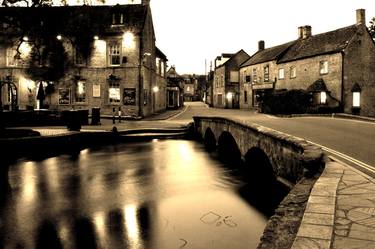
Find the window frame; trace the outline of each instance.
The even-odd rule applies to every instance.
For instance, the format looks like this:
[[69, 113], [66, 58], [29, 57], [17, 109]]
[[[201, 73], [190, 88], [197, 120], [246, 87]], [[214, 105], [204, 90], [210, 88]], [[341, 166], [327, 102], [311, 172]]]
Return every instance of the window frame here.
[[329, 64], [327, 60], [321, 60], [323, 61], [319, 61], [319, 73], [320, 75], [324, 75], [329, 73]]
[[[283, 68], [279, 68], [278, 71], [278, 79], [281, 80], [285, 79], [285, 69]], [[279, 75], [281, 75], [280, 72], [282, 72], [282, 77]]]
[[267, 66], [264, 66], [263, 71], [264, 75], [262, 76], [264, 76], [264, 80], [262, 81], [266, 82], [269, 82], [270, 77], [268, 76], [270, 76], [269, 73], [269, 65], [265, 65]]
[[292, 79], [296, 78], [297, 74], [296, 67], [295, 66], [291, 66], [290, 69], [290, 79]]
[[258, 69], [254, 68], [253, 67], [252, 72], [253, 78], [252, 76], [253, 80], [252, 78], [252, 83], [258, 83], [257, 78], [257, 70]]
[[[111, 80], [110, 82], [109, 80], [108, 87], [108, 100], [109, 104], [120, 104], [121, 102], [121, 94], [120, 83], [119, 81], [115, 81]], [[114, 98], [111, 98], [111, 89], [118, 89], [118, 93], [119, 97], [117, 101], [115, 98], [113, 102], [112, 99]]]
[[[121, 44], [120, 42], [115, 42], [111, 41], [113, 42], [109, 42], [108, 47], [108, 65], [111, 67], [117, 67], [121, 66], [121, 56], [122, 54], [121, 47], [122, 49]], [[118, 56], [118, 64], [114, 64], [112, 59], [116, 56]], [[113, 49], [115, 47], [118, 49]]]

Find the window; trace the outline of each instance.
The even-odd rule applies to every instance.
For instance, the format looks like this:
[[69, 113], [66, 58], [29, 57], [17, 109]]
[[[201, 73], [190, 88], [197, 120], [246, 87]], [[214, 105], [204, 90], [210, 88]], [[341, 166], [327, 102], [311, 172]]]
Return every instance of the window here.
[[17, 60], [15, 58], [17, 51], [13, 48], [7, 48], [6, 53], [6, 59], [7, 65], [8, 67], [12, 67], [17, 66]]
[[119, 13], [115, 13], [113, 14], [112, 15], [112, 24], [114, 25], [123, 24], [123, 14]]
[[75, 54], [75, 64], [78, 66], [82, 66], [86, 65], [86, 61], [82, 54], [78, 51], [76, 51]]
[[278, 71], [278, 78], [280, 79], [284, 79], [285, 75], [284, 68], [280, 68]]
[[221, 78], [221, 86], [224, 86], [224, 75], [222, 73]]
[[257, 83], [257, 71], [255, 67], [253, 70], [253, 83]]
[[358, 107], [356, 108], [360, 107], [360, 92], [353, 92], [353, 107]]
[[264, 82], [269, 82], [269, 66], [268, 65], [264, 67]]
[[248, 101], [247, 95], [247, 91], [244, 91], [244, 103], [247, 103]]
[[110, 44], [109, 47], [109, 62], [110, 66], [119, 66], [120, 64], [120, 45], [118, 44]]
[[157, 74], [161, 74], [160, 69], [160, 58], [156, 58], [156, 70]]
[[296, 67], [292, 66], [291, 68], [290, 66], [290, 78], [296, 78]]
[[120, 101], [120, 85], [118, 81], [110, 81], [109, 86], [109, 102], [112, 103], [119, 103]]
[[250, 75], [246, 75], [246, 80], [244, 80], [248, 83], [252, 82], [251, 81], [251, 76]]
[[191, 91], [190, 90], [190, 86], [187, 86], [187, 92]]
[[86, 102], [86, 82], [83, 80], [79, 80], [76, 85], [75, 97], [75, 101], [78, 102]]
[[320, 92], [320, 104], [326, 104], [327, 102], [327, 96], [326, 92], [322, 91], [324, 92]]
[[160, 63], [160, 72], [162, 73], [160, 73], [163, 78], [164, 76], [164, 72], [165, 72], [164, 68], [165, 70], [164, 65], [164, 61], [161, 60]]
[[320, 61], [319, 66], [319, 70], [320, 74], [327, 74], [328, 72], [328, 61]]

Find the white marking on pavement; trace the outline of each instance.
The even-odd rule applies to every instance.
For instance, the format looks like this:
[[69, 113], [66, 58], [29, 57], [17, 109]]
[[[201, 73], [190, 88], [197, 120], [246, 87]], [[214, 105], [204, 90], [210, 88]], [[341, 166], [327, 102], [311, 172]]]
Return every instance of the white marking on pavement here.
[[168, 120], [174, 119], [175, 118], [186, 112], [189, 107], [188, 105], [185, 105], [185, 109], [181, 112], [176, 115], [173, 116], [167, 119]]

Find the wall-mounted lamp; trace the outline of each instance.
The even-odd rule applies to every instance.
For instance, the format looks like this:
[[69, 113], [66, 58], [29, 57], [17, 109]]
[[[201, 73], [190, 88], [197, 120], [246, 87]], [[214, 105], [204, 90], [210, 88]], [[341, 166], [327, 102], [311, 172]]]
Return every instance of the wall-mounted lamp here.
[[57, 40], [61, 40], [62, 38], [62, 36], [61, 35], [57, 35], [56, 38]]

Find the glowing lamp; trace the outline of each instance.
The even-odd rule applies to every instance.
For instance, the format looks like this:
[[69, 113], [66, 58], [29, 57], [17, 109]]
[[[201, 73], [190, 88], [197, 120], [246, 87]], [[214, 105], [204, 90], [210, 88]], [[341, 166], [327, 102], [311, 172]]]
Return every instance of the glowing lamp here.
[[153, 89], [154, 94], [155, 93], [159, 91], [159, 87], [158, 86], [154, 86]]
[[62, 36], [61, 35], [57, 35], [56, 38], [57, 40], [61, 40], [62, 38]]

